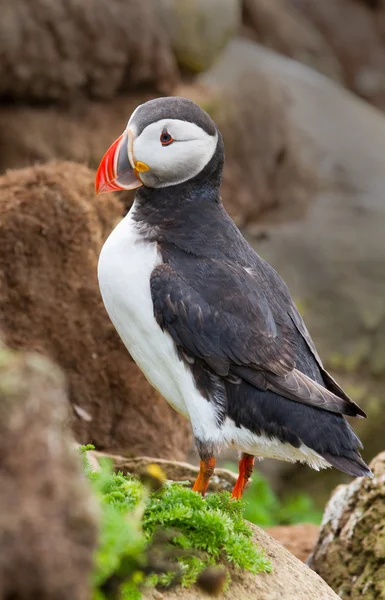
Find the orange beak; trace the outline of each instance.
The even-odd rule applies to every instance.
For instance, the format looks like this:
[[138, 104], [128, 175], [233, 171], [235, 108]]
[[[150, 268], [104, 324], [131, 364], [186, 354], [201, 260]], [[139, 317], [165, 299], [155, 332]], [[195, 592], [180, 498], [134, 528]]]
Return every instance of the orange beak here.
[[128, 190], [137, 188], [143, 185], [139, 175], [140, 172], [148, 171], [149, 167], [143, 163], [134, 161], [133, 154], [133, 147], [134, 137], [132, 131], [128, 129], [112, 144], [105, 154], [101, 161], [96, 174], [95, 187], [98, 194], [114, 191]]

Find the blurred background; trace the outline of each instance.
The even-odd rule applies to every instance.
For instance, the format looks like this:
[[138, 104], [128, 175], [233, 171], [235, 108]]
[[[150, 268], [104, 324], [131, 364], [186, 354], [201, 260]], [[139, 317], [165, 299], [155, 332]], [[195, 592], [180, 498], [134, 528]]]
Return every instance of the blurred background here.
[[[151, 388], [127, 355], [102, 306], [96, 278], [97, 258], [104, 240], [132, 203], [131, 194], [94, 197], [93, 175], [105, 150], [123, 130], [134, 107], [152, 97], [181, 94], [199, 103], [216, 120], [225, 138], [226, 160], [222, 191], [224, 204], [251, 244], [285, 279], [315, 341], [325, 365], [370, 418], [353, 423], [364, 444], [364, 458], [368, 461], [385, 447], [384, 377], [385, 371], [385, 8], [384, 0], [105, 0], [0, 0], [0, 328], [5, 343], [12, 348], [38, 351], [52, 358], [65, 372], [70, 403], [69, 421], [79, 443], [93, 443], [97, 449], [132, 456], [141, 455], [196, 462], [188, 424]], [[317, 473], [305, 467], [266, 460], [256, 465], [283, 503], [300, 489], [302, 495], [288, 517], [272, 518], [273, 522], [290, 520], [297, 509], [314, 521], [334, 486], [349, 479], [337, 471]], [[254, 495], [263, 487], [266, 502], [278, 502], [257, 474]], [[224, 465], [237, 460], [234, 455], [223, 457]]]

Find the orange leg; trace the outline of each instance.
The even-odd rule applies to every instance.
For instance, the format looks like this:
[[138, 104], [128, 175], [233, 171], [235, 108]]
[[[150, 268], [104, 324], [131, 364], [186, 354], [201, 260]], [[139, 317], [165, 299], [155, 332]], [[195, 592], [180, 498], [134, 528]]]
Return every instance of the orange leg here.
[[192, 490], [198, 492], [203, 495], [206, 493], [210, 479], [213, 474], [216, 462], [216, 457], [211, 457], [207, 459], [200, 461], [200, 471], [198, 476], [193, 486]]
[[245, 488], [248, 481], [252, 474], [254, 465], [254, 456], [246, 453], [242, 453], [242, 456], [239, 462], [239, 475], [236, 483], [233, 489], [232, 494], [232, 498], [239, 499], [242, 497]]

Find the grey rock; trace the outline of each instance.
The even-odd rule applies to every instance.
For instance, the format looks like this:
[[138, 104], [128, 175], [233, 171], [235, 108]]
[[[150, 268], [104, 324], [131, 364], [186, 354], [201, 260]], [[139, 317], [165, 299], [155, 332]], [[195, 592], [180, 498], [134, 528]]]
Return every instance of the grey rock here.
[[326, 507], [318, 540], [308, 564], [325, 579], [340, 595], [343, 600], [371, 600], [384, 598], [385, 589], [385, 451], [374, 459], [370, 465], [374, 475], [374, 479], [358, 478], [348, 485], [341, 485], [334, 491]]

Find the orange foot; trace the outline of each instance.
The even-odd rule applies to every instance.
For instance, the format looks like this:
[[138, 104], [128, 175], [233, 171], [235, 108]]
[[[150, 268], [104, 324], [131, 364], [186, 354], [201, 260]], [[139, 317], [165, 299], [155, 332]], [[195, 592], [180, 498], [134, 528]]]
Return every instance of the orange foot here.
[[193, 486], [192, 490], [197, 492], [201, 494], [201, 495], [205, 495], [209, 484], [210, 479], [214, 471], [216, 461], [216, 457], [211, 457], [207, 459], [200, 461], [200, 471], [198, 476]]
[[232, 494], [232, 498], [239, 499], [243, 496], [243, 493], [247, 483], [253, 471], [255, 457], [253, 455], [242, 453], [242, 456], [239, 462], [239, 475], [236, 483], [233, 489]]

